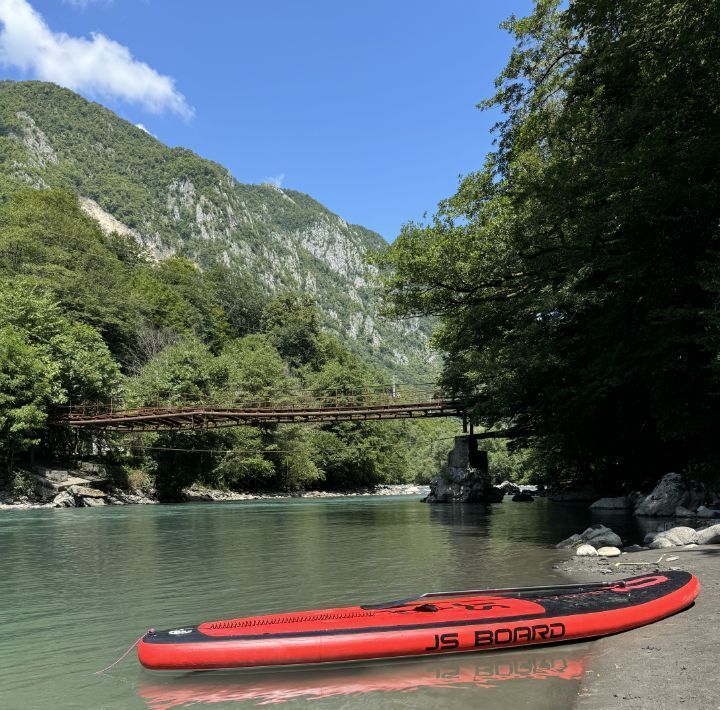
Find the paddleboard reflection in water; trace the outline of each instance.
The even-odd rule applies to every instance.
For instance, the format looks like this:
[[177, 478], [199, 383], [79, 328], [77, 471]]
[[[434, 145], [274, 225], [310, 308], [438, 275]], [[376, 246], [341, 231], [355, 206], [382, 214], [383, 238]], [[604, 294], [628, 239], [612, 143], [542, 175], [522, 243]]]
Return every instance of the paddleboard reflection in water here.
[[[444, 691], [454, 690], [460, 693], [481, 689], [482, 696], [458, 698], [457, 707], [470, 706], [481, 699], [484, 710], [494, 708], [523, 707], [522, 698], [535, 697], [533, 708], [546, 707], [533, 691], [537, 683], [556, 684], [558, 693], [549, 693], [545, 686], [540, 696], [547, 699], [547, 708], [565, 707], [564, 697], [573, 697], [585, 670], [590, 647], [586, 642], [551, 647], [479, 654], [461, 654], [432, 658], [339, 664], [334, 666], [209, 672], [178, 675], [154, 675], [140, 683], [139, 693], [152, 710], [169, 710], [203, 704], [233, 704], [264, 705], [332, 698], [346, 699], [363, 696], [363, 707], [368, 707], [369, 694], [380, 694], [379, 707], [390, 700], [392, 694], [417, 693], [428, 698], [427, 707], [437, 706], [439, 698], [433, 691], [443, 691], [442, 705], [446, 707], [456, 705]], [[413, 700], [413, 707], [425, 707], [424, 703]]]

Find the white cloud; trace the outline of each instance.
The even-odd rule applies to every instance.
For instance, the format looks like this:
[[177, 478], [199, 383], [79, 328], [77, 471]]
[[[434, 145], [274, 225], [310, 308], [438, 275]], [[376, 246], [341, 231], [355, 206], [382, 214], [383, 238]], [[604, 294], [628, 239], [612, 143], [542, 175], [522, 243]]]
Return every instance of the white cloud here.
[[67, 4], [83, 8], [85, 8], [92, 4], [109, 4], [113, 2], [113, 0], [62, 0], [64, 4]]
[[264, 181], [266, 184], [270, 184], [279, 189], [284, 181], [285, 177], [284, 172], [276, 176], [266, 178]]
[[135, 59], [127, 48], [102, 34], [92, 33], [90, 38], [72, 37], [64, 33], [54, 33], [26, 0], [0, 0], [0, 64], [15, 67], [39, 79], [54, 82], [72, 89], [95, 96], [139, 104], [149, 111], [157, 113], [169, 111], [188, 119], [194, 114], [184, 96], [176, 89], [172, 77], [160, 74], [146, 64]]

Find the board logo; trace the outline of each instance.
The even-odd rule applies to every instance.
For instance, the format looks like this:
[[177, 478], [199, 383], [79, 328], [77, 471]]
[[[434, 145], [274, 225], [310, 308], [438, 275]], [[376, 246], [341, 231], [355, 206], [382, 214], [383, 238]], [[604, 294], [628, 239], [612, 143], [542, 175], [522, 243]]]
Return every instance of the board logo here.
[[[541, 640], [559, 639], [565, 636], [566, 630], [563, 623], [558, 622], [549, 624], [540, 624], [525, 626], [517, 626], [513, 628], [499, 628], [491, 630], [475, 630], [472, 639], [463, 640], [463, 648], [471, 645], [475, 647], [496, 646], [511, 644], [519, 644]], [[425, 651], [441, 651], [458, 649], [460, 645], [459, 633], [434, 634], [433, 646], [426, 646]]]
[[168, 631], [168, 634], [173, 635], [183, 635], [187, 634], [192, 633], [193, 629], [191, 628], [178, 628], [180, 629], [175, 629]]

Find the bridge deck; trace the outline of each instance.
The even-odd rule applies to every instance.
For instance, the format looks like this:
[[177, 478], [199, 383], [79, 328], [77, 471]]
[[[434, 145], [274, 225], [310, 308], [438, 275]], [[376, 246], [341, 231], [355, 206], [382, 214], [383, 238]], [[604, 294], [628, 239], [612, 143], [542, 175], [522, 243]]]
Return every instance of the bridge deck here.
[[152, 407], [114, 411], [97, 411], [90, 407], [71, 410], [56, 419], [56, 424], [77, 428], [90, 428], [128, 432], [203, 429], [240, 426], [258, 426], [264, 424], [313, 423], [421, 418], [436, 417], [461, 417], [465, 408], [461, 403], [450, 400], [437, 399], [432, 401], [407, 403], [357, 404], [309, 407], [242, 407], [238, 408], [204, 405], [200, 406]]

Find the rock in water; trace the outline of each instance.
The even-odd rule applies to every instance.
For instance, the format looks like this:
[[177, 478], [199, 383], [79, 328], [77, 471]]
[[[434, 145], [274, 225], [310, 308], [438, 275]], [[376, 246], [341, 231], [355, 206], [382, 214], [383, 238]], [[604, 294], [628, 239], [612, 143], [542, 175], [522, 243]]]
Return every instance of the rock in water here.
[[621, 555], [621, 551], [619, 548], [611, 546], [605, 546], [607, 547], [602, 547], [597, 550], [597, 554], [600, 556], [609, 557], [615, 557]]
[[530, 493], [524, 492], [519, 492], [512, 497], [512, 502], [534, 502], [534, 497]]
[[504, 494], [515, 495], [521, 492], [520, 487], [516, 484], [508, 480], [503, 481], [503, 482], [496, 486], [497, 489], [502, 490]]
[[588, 544], [582, 544], [577, 548], [576, 552], [576, 556], [597, 556], [598, 552], [592, 545]]
[[717, 511], [709, 508], [701, 504], [698, 508], [696, 513], [697, 517], [707, 518], [711, 518], [718, 517]]
[[455, 444], [448, 457], [448, 464], [438, 477], [433, 479], [430, 484], [430, 493], [425, 501], [429, 503], [464, 502], [478, 502], [482, 503], [501, 502], [504, 494], [492, 485], [488, 469], [487, 452], [478, 450], [478, 439], [474, 436], [462, 435], [455, 437]]
[[635, 514], [641, 516], [673, 516], [677, 507], [695, 508], [702, 503], [706, 495], [703, 485], [687, 481], [683, 476], [677, 473], [668, 473], [660, 480], [651, 493], [636, 506]]

